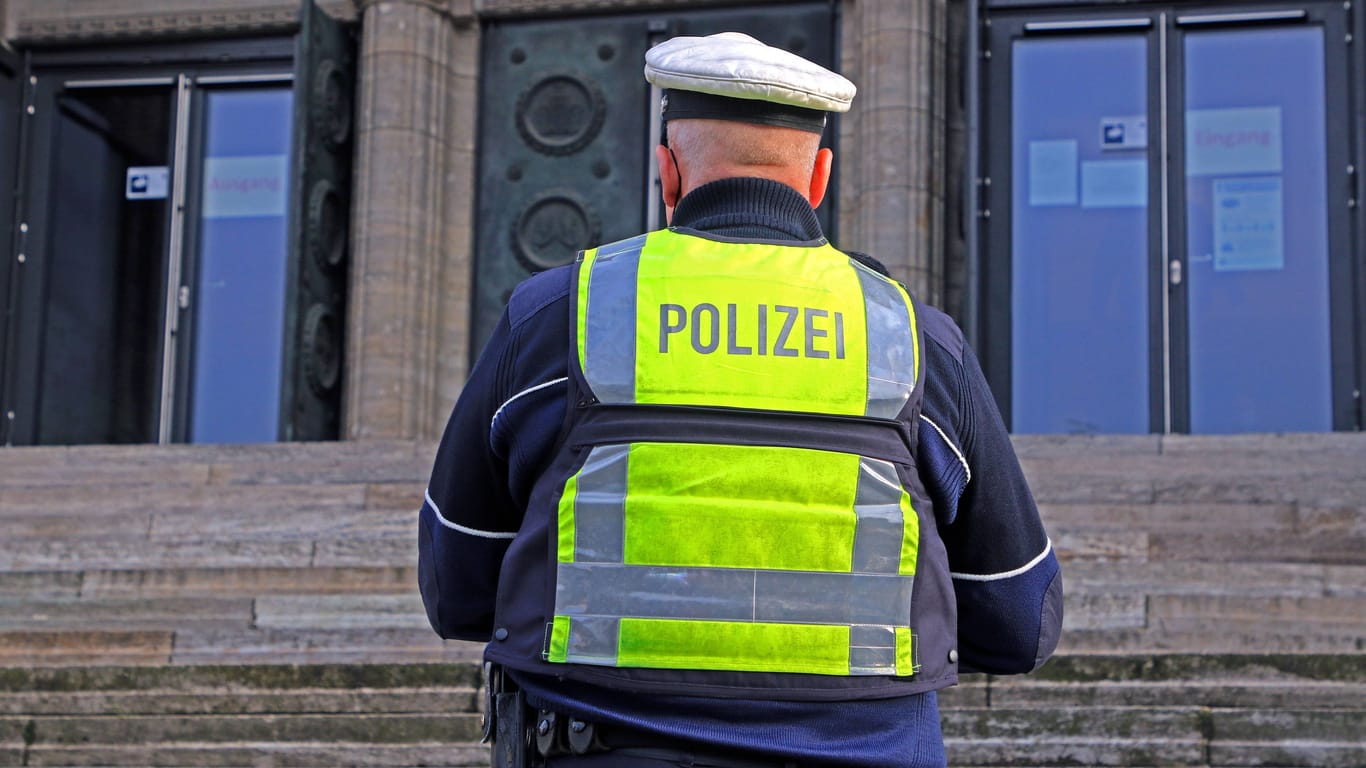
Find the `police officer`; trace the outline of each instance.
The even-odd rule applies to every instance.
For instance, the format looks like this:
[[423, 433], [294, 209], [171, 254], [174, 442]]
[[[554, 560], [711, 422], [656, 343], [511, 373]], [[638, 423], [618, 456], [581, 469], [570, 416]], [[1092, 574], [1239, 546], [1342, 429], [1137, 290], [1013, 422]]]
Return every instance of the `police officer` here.
[[442, 637], [487, 641], [496, 764], [763, 766], [767, 765], [940, 766], [946, 764], [935, 691], [956, 683], [959, 670], [1022, 674], [1042, 664], [1056, 647], [1062, 616], [1060, 570], [1006, 432], [971, 349], [950, 318], [915, 300], [873, 258], [840, 252], [824, 239], [815, 213], [830, 180], [832, 153], [818, 146], [828, 113], [848, 110], [855, 86], [834, 72], [741, 34], [669, 39], [646, 54], [646, 79], [662, 89], [666, 140], [656, 151], [669, 228], [588, 250], [573, 264], [536, 275], [518, 287], [454, 409], [441, 444], [420, 517], [420, 587], [431, 624]]

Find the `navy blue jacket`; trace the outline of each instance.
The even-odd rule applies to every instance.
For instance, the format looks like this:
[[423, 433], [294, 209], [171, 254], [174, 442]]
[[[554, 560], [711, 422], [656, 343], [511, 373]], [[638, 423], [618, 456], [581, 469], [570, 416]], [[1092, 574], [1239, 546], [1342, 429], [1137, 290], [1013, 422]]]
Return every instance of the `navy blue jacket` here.
[[[442, 638], [490, 641], [502, 558], [521, 523], [531, 488], [553, 456], [553, 445], [566, 419], [571, 329], [570, 267], [537, 274], [518, 287], [463, 390], [443, 436], [419, 520], [419, 582], [429, 621]], [[1044, 661], [1055, 648], [1063, 618], [1060, 570], [1003, 423], [973, 353], [955, 324], [943, 313], [920, 304], [926, 374], [917, 459], [949, 557], [958, 609], [958, 659], [961, 670], [1009, 674], [1031, 671]], [[515, 674], [533, 703], [598, 722], [797, 761], [869, 766], [939, 766], [945, 763], [935, 694], [843, 702], [786, 702], [633, 695], [562, 680]], [[815, 213], [802, 197], [784, 185], [758, 179], [729, 179], [708, 184], [688, 194], [675, 209], [672, 225], [728, 237], [809, 243], [823, 238]]]

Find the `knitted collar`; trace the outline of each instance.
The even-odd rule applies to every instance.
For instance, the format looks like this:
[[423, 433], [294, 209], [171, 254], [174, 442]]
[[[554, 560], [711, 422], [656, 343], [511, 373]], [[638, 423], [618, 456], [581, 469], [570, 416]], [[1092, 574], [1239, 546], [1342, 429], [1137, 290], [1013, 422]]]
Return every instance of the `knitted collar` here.
[[787, 185], [767, 179], [748, 177], [738, 177], [713, 181], [691, 191], [676, 205], [671, 226], [696, 230], [725, 237], [808, 242], [824, 240], [824, 236], [816, 213], [804, 197]]

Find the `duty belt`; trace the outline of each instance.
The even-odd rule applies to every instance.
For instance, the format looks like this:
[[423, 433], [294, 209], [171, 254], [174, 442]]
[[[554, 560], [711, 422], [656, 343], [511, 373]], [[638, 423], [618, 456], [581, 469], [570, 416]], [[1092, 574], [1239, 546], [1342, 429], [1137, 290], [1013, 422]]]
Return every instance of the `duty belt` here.
[[798, 764], [784, 761], [742, 758], [720, 753], [706, 747], [630, 729], [606, 727], [548, 710], [539, 710], [534, 720], [527, 728], [527, 741], [533, 744], [542, 761], [558, 757], [588, 755], [607, 752], [701, 768], [799, 768]]

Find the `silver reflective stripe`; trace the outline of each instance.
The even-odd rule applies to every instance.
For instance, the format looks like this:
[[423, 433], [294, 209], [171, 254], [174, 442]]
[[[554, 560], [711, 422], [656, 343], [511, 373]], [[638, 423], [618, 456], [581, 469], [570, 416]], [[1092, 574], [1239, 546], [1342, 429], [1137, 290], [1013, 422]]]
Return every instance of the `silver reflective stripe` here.
[[864, 293], [867, 323], [868, 385], [866, 416], [890, 419], [895, 418], [910, 398], [916, 378], [913, 337], [906, 303], [896, 285], [852, 261]]
[[853, 551], [853, 571], [857, 573], [899, 574], [905, 523], [901, 507], [903, 490], [894, 466], [888, 462], [864, 457], [860, 459], [860, 469], [854, 510], [858, 519]]
[[754, 617], [755, 572], [750, 570], [602, 564], [560, 563], [556, 588], [556, 614], [575, 616], [601, 616], [742, 621], [752, 621]]
[[[913, 577], [721, 569], [560, 563], [555, 614], [570, 618], [566, 657], [569, 663], [617, 666], [621, 618], [815, 624], [842, 624], [850, 626], [849, 675], [882, 675], [897, 674], [895, 628], [908, 622]], [[676, 591], [685, 584], [691, 587], [685, 592]]]
[[560, 563], [556, 589], [556, 614], [575, 617], [594, 616], [811, 624], [904, 626], [909, 622], [913, 576], [675, 566], [654, 566], [590, 563]]
[[620, 623], [620, 618], [591, 616], [589, 617], [575, 617], [572, 622], [568, 640], [568, 661], [580, 663], [616, 666]]
[[893, 628], [882, 626], [855, 626], [851, 628], [850, 643], [850, 674], [895, 674], [896, 660], [895, 632]]
[[609, 445], [594, 447], [579, 474], [577, 493], [574, 500], [575, 534], [574, 561], [579, 562], [596, 562], [621, 563], [624, 558], [625, 498], [629, 445]]
[[633, 403], [635, 399], [636, 347], [635, 336], [637, 275], [640, 253], [648, 236], [642, 235], [599, 248], [588, 274], [580, 273], [580, 279], [589, 279], [584, 341], [584, 374], [595, 397], [603, 403]]

